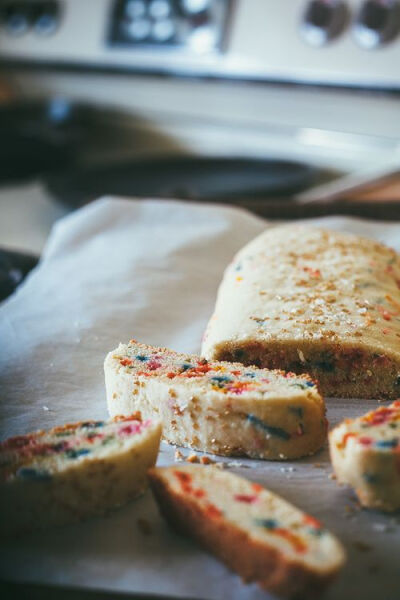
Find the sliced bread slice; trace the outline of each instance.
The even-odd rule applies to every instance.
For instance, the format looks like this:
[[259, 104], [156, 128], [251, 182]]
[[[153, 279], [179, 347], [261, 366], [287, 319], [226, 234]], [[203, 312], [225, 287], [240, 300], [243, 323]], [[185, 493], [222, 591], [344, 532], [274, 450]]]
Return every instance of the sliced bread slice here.
[[94, 515], [102, 514], [115, 507], [126, 503], [144, 491], [147, 485], [147, 469], [155, 464], [158, 452], [161, 434], [161, 425], [158, 421], [144, 420], [139, 413], [126, 417], [118, 417], [109, 422], [99, 421], [90, 421], [68, 424], [45, 431], [40, 431], [10, 438], [0, 443], [0, 535], [18, 534], [45, 527], [72, 522]]
[[329, 441], [331, 458], [338, 482], [353, 486], [360, 501], [363, 506], [390, 512], [400, 509], [400, 401], [396, 401], [386, 407], [382, 406], [356, 419], [347, 419], [331, 431], [329, 435]]
[[214, 467], [189, 465], [180, 467], [153, 468], [149, 471], [150, 484], [159, 505], [161, 512], [174, 528], [189, 535], [240, 575], [247, 582], [257, 581], [261, 587], [279, 595], [309, 598], [323, 589], [332, 579], [343, 565], [345, 558], [344, 550], [335, 537], [325, 530], [319, 522], [260, 485]]
[[128, 345], [122, 344], [108, 355], [105, 361], [105, 375], [109, 415], [127, 414], [140, 409], [145, 418], [161, 418], [163, 425], [163, 438], [170, 443], [222, 455], [246, 455], [253, 458], [270, 459], [291, 459], [314, 453], [321, 447], [326, 438], [325, 406], [316, 384], [308, 377], [225, 362], [208, 361], [193, 355], [180, 354], [166, 349], [148, 346], [131, 340]]

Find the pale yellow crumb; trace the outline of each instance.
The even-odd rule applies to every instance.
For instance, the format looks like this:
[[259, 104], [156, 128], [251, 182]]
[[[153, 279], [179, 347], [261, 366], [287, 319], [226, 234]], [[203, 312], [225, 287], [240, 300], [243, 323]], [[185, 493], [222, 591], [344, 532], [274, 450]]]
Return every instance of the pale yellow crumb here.
[[176, 450], [174, 455], [175, 461], [182, 461], [184, 460], [184, 456], [180, 450]]

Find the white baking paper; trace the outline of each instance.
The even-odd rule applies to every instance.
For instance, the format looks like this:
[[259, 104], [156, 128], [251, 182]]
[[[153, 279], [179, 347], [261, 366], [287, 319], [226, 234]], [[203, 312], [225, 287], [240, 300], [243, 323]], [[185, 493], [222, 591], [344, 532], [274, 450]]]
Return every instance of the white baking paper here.
[[[0, 308], [1, 438], [80, 419], [107, 417], [102, 362], [108, 351], [133, 337], [146, 343], [170, 347], [179, 351], [199, 352], [203, 330], [214, 306], [216, 291], [223, 272], [236, 250], [270, 224], [240, 209], [166, 201], [147, 201], [104, 198], [60, 220], [53, 229], [41, 261], [22, 286]], [[254, 585], [246, 586], [213, 557], [200, 550], [195, 544], [172, 533], [161, 519], [149, 491], [143, 497], [106, 518], [41, 533], [0, 547], [0, 578], [14, 580], [212, 600], [253, 600], [270, 597]], [[289, 463], [223, 459], [231, 470], [260, 482], [322, 520], [343, 542], [348, 552], [348, 564], [326, 595], [326, 599], [398, 600], [400, 596], [400, 518], [358, 509], [353, 493], [333, 482], [327, 449], [313, 457]], [[400, 224], [376, 223], [341, 217], [329, 217], [309, 222], [331, 228], [365, 234], [400, 249]], [[328, 400], [328, 417], [331, 424], [374, 407], [376, 402]], [[159, 464], [174, 462], [174, 448], [162, 443]], [[138, 529], [137, 518], [146, 518], [151, 523], [152, 535], [145, 535]]]

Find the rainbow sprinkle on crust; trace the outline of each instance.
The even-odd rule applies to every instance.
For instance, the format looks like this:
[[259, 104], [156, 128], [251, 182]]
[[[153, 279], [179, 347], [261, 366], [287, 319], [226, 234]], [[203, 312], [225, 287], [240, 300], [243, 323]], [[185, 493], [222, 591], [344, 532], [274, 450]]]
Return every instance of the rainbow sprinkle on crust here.
[[340, 441], [336, 442], [340, 450], [346, 447], [350, 439], [362, 447], [378, 449], [384, 451], [398, 453], [400, 462], [400, 399], [387, 407], [380, 407], [355, 420], [349, 419], [344, 421], [348, 428]]
[[[268, 371], [254, 367], [250, 368], [239, 364], [233, 363], [211, 361], [192, 355], [180, 355], [165, 349], [151, 347], [147, 346], [136, 354], [136, 341], [132, 339], [122, 355], [117, 350], [115, 356], [121, 366], [134, 371], [136, 375], [148, 378], [165, 377], [171, 381], [176, 379], [181, 380], [197, 378], [211, 389], [226, 394], [242, 395], [255, 392], [265, 394], [274, 389], [277, 377], [287, 379], [289, 387], [305, 390], [316, 387], [316, 383], [308, 376], [278, 370]], [[175, 360], [170, 360], [173, 353]]]

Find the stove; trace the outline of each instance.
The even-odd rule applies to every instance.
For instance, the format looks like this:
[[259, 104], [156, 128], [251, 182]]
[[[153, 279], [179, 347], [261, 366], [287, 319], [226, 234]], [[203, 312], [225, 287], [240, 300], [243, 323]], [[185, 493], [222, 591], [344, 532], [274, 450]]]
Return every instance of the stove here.
[[294, 82], [388, 89], [400, 89], [400, 3], [396, 0], [272, 0], [84, 0], [3, 0], [1, 4], [2, 34], [0, 38], [0, 54], [3, 61], [140, 71], [144, 72], [246, 79], [266, 81]]
[[[189, 199], [239, 202], [267, 217], [292, 218], [337, 212], [395, 218], [399, 210], [399, 203], [387, 202], [387, 212], [377, 211], [373, 201], [366, 204], [339, 203], [320, 206], [314, 200], [330, 191], [329, 184], [339, 178], [344, 185], [362, 181], [371, 176], [400, 171], [400, 29], [399, 0], [165, 0], [0, 0], [0, 78], [5, 77], [18, 96], [33, 102], [55, 99], [55, 106], [80, 104], [98, 109], [102, 127], [93, 127], [100, 134], [87, 151], [82, 149], [76, 171], [64, 172], [42, 183], [0, 190], [0, 204], [9, 216], [7, 225], [0, 222], [0, 242], [13, 248], [40, 251], [55, 219], [69, 206], [77, 206], [104, 193], [179, 196]], [[301, 184], [296, 190], [289, 185], [290, 197], [277, 197], [276, 188], [265, 186], [263, 199], [241, 187], [261, 164], [270, 165], [292, 165], [284, 177], [290, 184], [292, 173], [301, 173]], [[165, 184], [154, 188], [153, 165], [165, 175]], [[234, 190], [238, 164], [241, 169], [240, 200]], [[198, 172], [207, 166], [207, 176], [198, 187]], [[224, 196], [221, 186], [222, 174], [227, 182]], [[317, 186], [313, 191], [304, 190], [305, 184]], [[62, 198], [64, 207], [54, 204], [56, 198]]]

